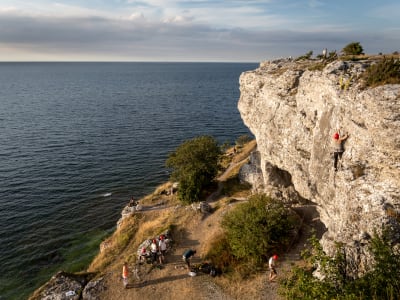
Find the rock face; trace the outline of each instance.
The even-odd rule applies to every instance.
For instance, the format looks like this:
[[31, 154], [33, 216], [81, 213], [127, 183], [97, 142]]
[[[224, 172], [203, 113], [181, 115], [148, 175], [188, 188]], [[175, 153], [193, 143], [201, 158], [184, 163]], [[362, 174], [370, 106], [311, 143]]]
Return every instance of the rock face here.
[[[307, 70], [313, 62], [295, 62], [288, 59], [262, 63], [258, 69], [243, 73], [240, 78], [240, 88], [241, 94], [238, 105], [242, 119], [256, 137], [259, 155], [258, 161], [262, 176], [256, 183], [257, 188], [269, 192], [285, 191], [287, 196], [311, 201], [317, 205], [321, 220], [327, 229], [321, 241], [326, 253], [333, 253], [334, 241], [346, 244], [347, 255], [354, 265], [353, 272], [358, 274], [363, 272], [368, 263], [368, 255], [365, 246], [369, 237], [388, 224], [399, 233], [400, 207], [400, 85], [388, 85], [362, 90], [358, 76], [370, 65], [371, 61], [348, 62], [336, 61], [325, 66], [322, 71], [318, 70], [313, 71]], [[333, 166], [332, 136], [338, 127], [342, 133], [349, 133], [349, 137], [344, 143], [345, 150], [339, 164], [339, 170], [335, 172]], [[252, 177], [247, 173], [247, 178]]]

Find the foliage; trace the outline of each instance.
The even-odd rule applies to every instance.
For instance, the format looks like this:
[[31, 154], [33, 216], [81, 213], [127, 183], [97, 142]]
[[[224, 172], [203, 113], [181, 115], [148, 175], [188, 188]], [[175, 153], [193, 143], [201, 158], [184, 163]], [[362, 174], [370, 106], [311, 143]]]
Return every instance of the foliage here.
[[296, 58], [295, 61], [306, 60], [310, 59], [312, 57], [313, 53], [314, 52], [310, 50], [310, 51], [303, 55]]
[[363, 75], [364, 82], [366, 87], [373, 87], [386, 84], [400, 84], [400, 60], [392, 58], [384, 58], [384, 59], [375, 64], [371, 65], [365, 72]]
[[228, 149], [232, 147], [230, 142], [229, 141], [225, 141], [220, 147], [222, 152], [226, 152]]
[[328, 64], [336, 60], [338, 57], [338, 56], [335, 49], [334, 51], [329, 52], [328, 56], [326, 58], [323, 54], [317, 55], [318, 60], [319, 59], [323, 61], [321, 61], [316, 63], [309, 66], [308, 69], [308, 70], [313, 71], [322, 71], [325, 67]]
[[289, 211], [284, 207], [283, 203], [260, 194], [252, 196], [247, 203], [240, 204], [232, 211], [226, 214], [222, 222], [222, 226], [225, 230], [230, 248], [233, 255], [238, 259], [244, 260], [256, 265], [259, 265], [267, 260], [269, 255], [281, 249], [283, 245], [287, 245], [289, 241], [289, 235], [294, 222], [290, 215]]
[[233, 264], [234, 266], [237, 262], [236, 258], [232, 254], [226, 235], [220, 235], [211, 243], [211, 247], [206, 256], [206, 259], [211, 261], [212, 265], [213, 265], [224, 273], [231, 271]]
[[219, 167], [219, 161], [221, 154], [221, 150], [216, 140], [210, 136], [201, 136], [188, 141], [187, 141], [182, 144], [173, 152], [169, 156], [166, 162], [166, 166], [172, 168], [171, 180], [179, 182], [178, 194], [178, 198], [185, 203], [190, 203], [199, 200], [202, 189], [211, 183], [218, 171]]
[[[400, 253], [399, 248], [393, 248], [389, 238], [389, 233], [385, 232], [380, 238], [377, 234], [371, 239], [370, 249], [375, 261], [373, 268], [367, 274], [360, 278], [354, 278], [350, 276], [347, 271], [346, 252], [343, 245], [337, 244], [336, 256], [332, 257], [327, 256], [323, 251], [321, 246], [315, 236], [311, 237], [312, 250], [306, 253], [304, 257], [307, 262], [309, 267], [302, 268], [298, 267], [294, 268], [289, 278], [283, 280], [280, 289], [280, 293], [288, 299], [361, 299], [371, 299], [375, 300], [382, 299], [395, 300], [400, 293]], [[318, 271], [322, 276], [321, 281], [312, 275], [318, 265]]]
[[359, 42], [354, 42], [347, 44], [342, 50], [343, 54], [346, 55], [358, 55], [363, 54], [363, 48]]
[[250, 136], [246, 135], [242, 135], [238, 137], [236, 141], [236, 145], [240, 146], [241, 147], [252, 140]]

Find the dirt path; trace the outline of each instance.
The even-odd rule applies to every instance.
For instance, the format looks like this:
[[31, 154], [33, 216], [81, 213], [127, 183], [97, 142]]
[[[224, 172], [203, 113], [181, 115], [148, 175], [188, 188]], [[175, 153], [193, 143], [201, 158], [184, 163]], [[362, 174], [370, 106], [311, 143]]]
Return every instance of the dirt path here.
[[[131, 273], [131, 288], [124, 290], [121, 278], [122, 260], [109, 270], [105, 277], [106, 290], [99, 296], [103, 299], [111, 300], [116, 299], [120, 300], [129, 299], [170, 299], [177, 300], [196, 299], [229, 300], [234, 299], [247, 300], [280, 300], [277, 283], [270, 283], [267, 279], [267, 268], [261, 273], [244, 282], [240, 281], [237, 285], [230, 283], [231, 289], [224, 290], [219, 286], [228, 280], [224, 278], [214, 278], [206, 274], [199, 274], [194, 277], [190, 277], [182, 259], [183, 252], [189, 248], [197, 250], [197, 252], [191, 263], [200, 263], [208, 250], [211, 240], [221, 232], [220, 221], [225, 213], [235, 205], [229, 205], [205, 216], [199, 212], [192, 212], [193, 216], [183, 230], [178, 231], [178, 236], [173, 237], [176, 242], [173, 249], [166, 257], [166, 263], [160, 268], [149, 268], [146, 264], [140, 272], [141, 281], [136, 280]], [[304, 249], [311, 227], [305, 224], [310, 223], [315, 216], [311, 214], [304, 219], [306, 221], [302, 229], [303, 233], [285, 255], [280, 255], [280, 262], [278, 266], [278, 276], [281, 276], [292, 268], [293, 264], [300, 261], [300, 252]], [[220, 195], [223, 185], [231, 169], [243, 162], [239, 161], [231, 164], [223, 174], [218, 178], [219, 182], [218, 189], [206, 201], [214, 202]], [[143, 211], [149, 211], [170, 208], [163, 205], [158, 207], [144, 207]], [[137, 251], [135, 249], [125, 251]], [[151, 271], [142, 270], [147, 268]]]

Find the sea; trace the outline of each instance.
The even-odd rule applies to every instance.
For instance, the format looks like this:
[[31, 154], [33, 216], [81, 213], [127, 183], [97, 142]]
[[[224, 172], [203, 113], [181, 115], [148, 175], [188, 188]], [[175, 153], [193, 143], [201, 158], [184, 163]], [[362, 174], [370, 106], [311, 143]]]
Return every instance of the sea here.
[[240, 135], [252, 135], [242, 122], [237, 106], [239, 96], [239, 77], [242, 72], [257, 68], [257, 63], [174, 63], [144, 62], [96, 63], [92, 62], [46, 63], [11, 63], [0, 63], [0, 299], [27, 299], [30, 294], [59, 270], [74, 272], [84, 270], [99, 251], [99, 244], [114, 231], [122, 209], [132, 196], [137, 199], [151, 193], [158, 185], [167, 181], [170, 175], [164, 163], [169, 154], [185, 141], [201, 135], [211, 135], [220, 143], [233, 143]]

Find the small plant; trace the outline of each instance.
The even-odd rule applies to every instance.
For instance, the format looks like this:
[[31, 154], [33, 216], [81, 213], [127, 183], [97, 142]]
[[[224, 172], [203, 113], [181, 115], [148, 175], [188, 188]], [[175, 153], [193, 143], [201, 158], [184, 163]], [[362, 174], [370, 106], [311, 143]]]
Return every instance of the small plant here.
[[346, 80], [341, 76], [339, 79], [339, 85], [341, 90], [348, 90], [349, 86], [350, 87], [352, 79], [353, 79], [353, 76], [351, 76]]
[[313, 52], [311, 49], [310, 51], [303, 55], [298, 57], [298, 58], [295, 59], [295, 61], [306, 60], [310, 59], [312, 57], [313, 53]]
[[400, 60], [392, 58], [385, 58], [377, 63], [372, 65], [366, 70], [362, 76], [365, 83], [365, 87], [375, 87], [380, 85], [389, 84], [400, 84]]

